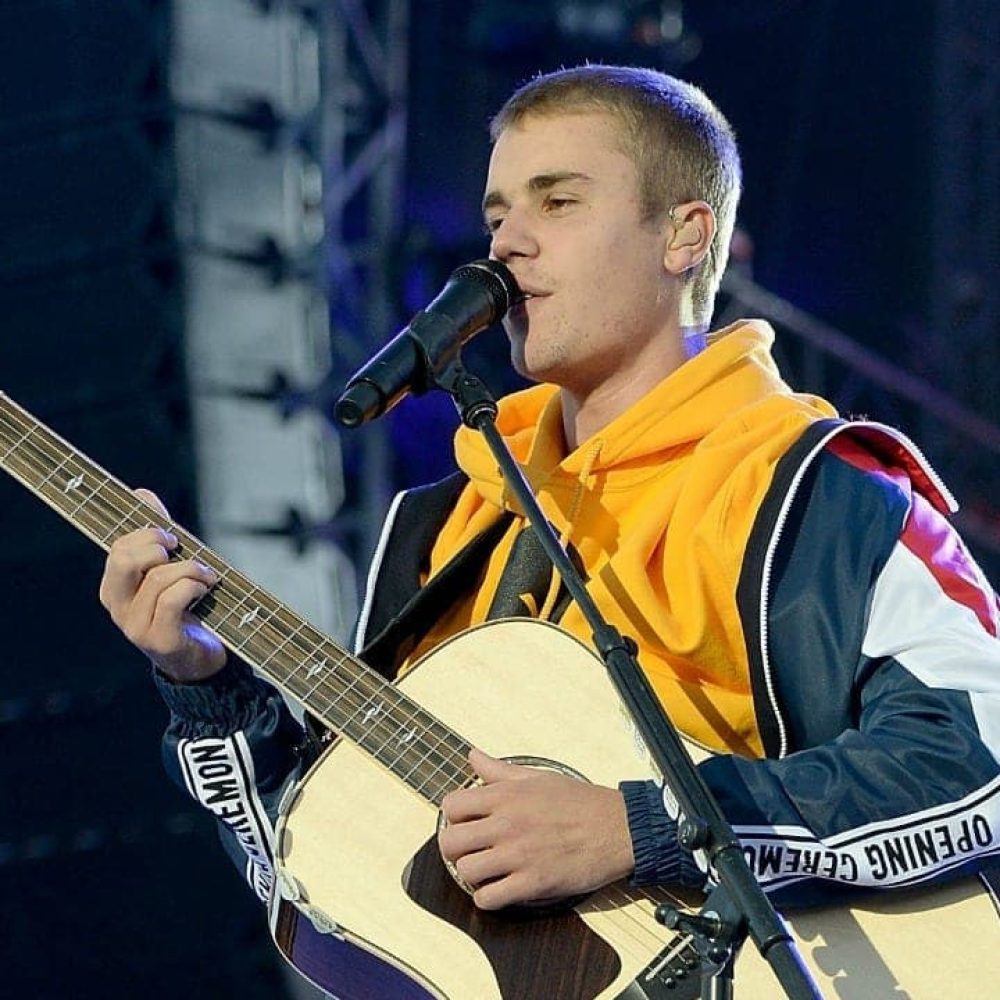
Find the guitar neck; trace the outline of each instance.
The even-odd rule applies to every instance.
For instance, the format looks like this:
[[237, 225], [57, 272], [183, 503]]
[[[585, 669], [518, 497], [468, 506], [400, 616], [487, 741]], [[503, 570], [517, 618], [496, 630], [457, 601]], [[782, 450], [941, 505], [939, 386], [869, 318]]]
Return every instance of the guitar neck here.
[[0, 392], [0, 467], [104, 550], [128, 533], [148, 525], [170, 530], [180, 542], [170, 559], [196, 559], [217, 571], [219, 583], [190, 610], [231, 650], [333, 731], [346, 738], [384, 765], [427, 800], [438, 804], [446, 793], [468, 780], [467, 743], [354, 656], [230, 565], [198, 538], [149, 507], [129, 489]]

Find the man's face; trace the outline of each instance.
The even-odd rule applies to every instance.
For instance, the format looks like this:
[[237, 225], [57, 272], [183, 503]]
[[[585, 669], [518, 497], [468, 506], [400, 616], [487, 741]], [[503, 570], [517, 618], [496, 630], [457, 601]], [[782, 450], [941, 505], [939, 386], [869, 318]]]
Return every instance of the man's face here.
[[676, 324], [676, 290], [663, 266], [668, 227], [643, 222], [635, 164], [620, 150], [614, 120], [602, 113], [587, 112], [549, 116], [530, 116], [501, 132], [490, 161], [483, 212], [492, 237], [491, 254], [509, 267], [530, 298], [510, 311], [503, 322], [511, 344], [514, 369], [530, 379], [553, 382], [583, 395], [616, 382], [649, 381], [650, 367], [669, 366], [658, 374], [657, 381], [675, 367], [681, 351]]

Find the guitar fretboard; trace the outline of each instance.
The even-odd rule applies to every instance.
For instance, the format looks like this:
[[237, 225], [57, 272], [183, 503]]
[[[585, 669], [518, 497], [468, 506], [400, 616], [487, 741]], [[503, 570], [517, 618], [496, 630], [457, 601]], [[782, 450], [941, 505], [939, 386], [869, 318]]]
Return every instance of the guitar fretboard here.
[[170, 531], [180, 542], [170, 559], [197, 559], [219, 573], [219, 583], [190, 610], [234, 652], [323, 723], [380, 762], [425, 799], [438, 805], [447, 792], [469, 781], [468, 743], [339, 645], [231, 566], [194, 535], [160, 515], [133, 492], [0, 392], [0, 466], [100, 547], [108, 551], [115, 541], [133, 530], [153, 525]]

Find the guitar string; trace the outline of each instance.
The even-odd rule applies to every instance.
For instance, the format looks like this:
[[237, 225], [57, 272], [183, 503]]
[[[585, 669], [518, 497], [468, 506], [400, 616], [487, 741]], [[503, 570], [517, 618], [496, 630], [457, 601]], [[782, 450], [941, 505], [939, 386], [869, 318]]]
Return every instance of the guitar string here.
[[[76, 462], [79, 467], [73, 471], [75, 476], [85, 473], [102, 472], [71, 446], [62, 441], [40, 422], [34, 421], [19, 423], [16, 411], [6, 413], [0, 409], [0, 420], [12, 421], [17, 440], [11, 440], [6, 451], [0, 458], [0, 464], [11, 464], [11, 457], [16, 453], [29, 472], [34, 473], [31, 484], [41, 497], [47, 498], [63, 516], [81, 518], [84, 511], [96, 516], [97, 528], [108, 528], [107, 514], [111, 515], [110, 530], [100, 536], [90, 532], [92, 538], [105, 548], [114, 532], [148, 526], [151, 522], [175, 532], [182, 543], [194, 548], [191, 558], [200, 558], [209, 565], [219, 557], [193, 536], [160, 516], [137, 498], [125, 487], [106, 474], [89, 498], [83, 498], [72, 511], [67, 511], [58, 498], [45, 493], [46, 486], [54, 481], [57, 474], [71, 463]], [[324, 637], [306, 647], [299, 645], [299, 634], [304, 630], [317, 631], [307, 622], [300, 619], [296, 629], [290, 634], [273, 627], [274, 618], [287, 610], [280, 602], [272, 598], [277, 606], [261, 619], [260, 625], [249, 635], [243, 636], [238, 643], [230, 639], [239, 650], [259, 639], [262, 628], [271, 628], [279, 642], [265, 641], [264, 646], [270, 653], [260, 659], [261, 666], [279, 654], [289, 644], [306, 658], [297, 660], [298, 665], [288, 675], [289, 680], [311, 658], [328, 651], [325, 647], [331, 647], [340, 661], [339, 665], [354, 660]], [[361, 678], [370, 686], [370, 695], [363, 698], [346, 719], [346, 726], [364, 709], [368, 710], [374, 708], [370, 697], [388, 692], [390, 697], [399, 693], [395, 687], [389, 684], [374, 686], [364, 672], [358, 672], [350, 687], [339, 695], [335, 692], [326, 696], [331, 705], [342, 701], [344, 695], [353, 693], [353, 687]], [[267, 603], [261, 590], [249, 584], [231, 598], [224, 590], [216, 595], [220, 605], [229, 602], [220, 624], [235, 616], [245, 603], [256, 600], [258, 605]], [[442, 794], [449, 787], [458, 787], [470, 777], [464, 755], [439, 739], [438, 744], [446, 746], [451, 755], [434, 766], [434, 771], [441, 770], [443, 764], [451, 764], [457, 773], [452, 775], [442, 773], [447, 785], [439, 789], [437, 794]], [[633, 917], [621, 904], [641, 904], [625, 892], [617, 890], [620, 903], [613, 912], [631, 918], [625, 921], [615, 920], [624, 927], [631, 923], [656, 940], [661, 940], [637, 917]], [[121, 489], [130, 507], [124, 514], [115, 497], [109, 498], [102, 494], [102, 488], [109, 487]], [[232, 571], [220, 561], [213, 567], [224, 576], [237, 577], [236, 583], [230, 578], [229, 585], [238, 588], [241, 574]], [[430, 757], [438, 747], [429, 744], [420, 763], [430, 763]], [[652, 908], [657, 903], [653, 897], [643, 891], [639, 898]], [[32, 466], [32, 456], [26, 451], [29, 446], [42, 459]], [[385, 748], [391, 740], [384, 738], [378, 750], [370, 751], [379, 759], [379, 752]], [[410, 712], [405, 720], [406, 725], [418, 721], [416, 713]], [[407, 731], [411, 743], [419, 743], [420, 737], [412, 737], [413, 728]], [[353, 738], [364, 746], [364, 734]], [[595, 903], [587, 908], [593, 913], [600, 909]], [[418, 714], [425, 714], [417, 704], [412, 703]], [[134, 517], [140, 511], [148, 516], [144, 519]], [[398, 736], [402, 727], [397, 727], [392, 736]], [[380, 713], [376, 713], [371, 719], [376, 722]], [[28, 478], [25, 469], [20, 472]], [[389, 768], [398, 774], [393, 765]], [[457, 734], [448, 733], [458, 739]]]
[[[371, 706], [371, 699], [379, 694], [407, 708], [401, 719], [389, 712], [381, 734], [381, 742], [374, 752], [375, 756], [402, 734], [404, 750], [396, 750], [391, 769], [405, 780], [420, 776], [416, 791], [425, 793], [427, 784], [434, 788], [430, 795], [441, 797], [445, 791], [464, 783], [470, 776], [465, 754], [469, 746], [417, 705], [407, 706], [407, 699], [394, 687], [363, 667], [349, 689], [339, 695], [326, 678], [320, 678], [326, 690], [318, 692], [327, 699], [327, 706], [347, 703], [347, 723]], [[69, 514], [78, 518], [88, 534], [104, 548], [117, 528], [143, 527], [152, 523], [175, 530], [181, 540], [197, 550], [192, 555], [211, 565], [215, 554], [195, 538], [162, 518], [119, 483], [108, 475], [106, 482], [100, 484], [90, 497], [84, 497]], [[17, 414], [8, 414], [8, 424], [13, 418], [17, 440], [12, 440], [5, 454], [0, 457], [6, 463], [15, 452], [25, 468], [19, 470], [48, 502], [67, 517], [67, 507], [61, 498], [45, 488], [53, 481], [55, 473], [75, 461], [80, 467], [71, 470], [74, 475], [93, 471], [86, 459], [41, 424], [16, 420]], [[229, 584], [238, 591], [232, 598], [222, 589], [215, 596], [223, 613], [220, 623], [224, 630], [227, 619], [233, 619], [244, 604], [264, 594], [257, 588], [241, 586], [238, 573], [223, 568], [220, 560], [212, 567], [229, 577]], [[310, 658], [332, 648], [340, 665], [348, 661], [349, 655], [338, 649], [320, 633], [321, 640], [303, 648], [298, 635], [289, 636], [279, 632], [280, 644], [287, 645]], [[422, 750], [406, 775], [399, 772], [399, 765], [409, 750]], [[252, 636], [234, 635], [229, 643], [239, 647], [251, 646], [260, 633], [258, 628]], [[130, 507], [123, 515], [120, 499], [106, 496], [106, 487], [118, 488], [125, 496]], [[446, 732], [445, 738], [427, 740], [428, 719]], [[99, 534], [85, 518], [88, 513], [95, 517], [98, 529], [108, 528], [110, 511], [111, 530]], [[268, 613], [272, 619], [283, 613], [290, 614], [280, 603], [273, 599], [277, 607]], [[286, 675], [289, 682], [297, 681], [298, 666]], [[358, 693], [353, 687], [360, 687], [361, 701], [355, 705], [352, 700]], [[315, 630], [304, 621], [296, 631]], [[391, 731], [385, 728], [391, 720], [397, 723], [396, 729]], [[145, 517], [137, 520], [132, 516], [140, 510]], [[365, 746], [364, 737], [355, 737]], [[65, 448], [64, 452], [57, 449], [60, 444]]]
[[[604, 896], [615, 908], [609, 912], [605, 912], [598, 902], [589, 899], [578, 905], [576, 909], [584, 909], [588, 912], [602, 914], [605, 921], [631, 939], [637, 956], [647, 955], [650, 948], [660, 949], [674, 937], [678, 935], [656, 921], [655, 910], [664, 899], [655, 897], [646, 887], [639, 887], [633, 892], [628, 892], [615, 883], [597, 891], [599, 895]], [[666, 895], [673, 902], [678, 902], [672, 895], [661, 890], [661, 896]]]

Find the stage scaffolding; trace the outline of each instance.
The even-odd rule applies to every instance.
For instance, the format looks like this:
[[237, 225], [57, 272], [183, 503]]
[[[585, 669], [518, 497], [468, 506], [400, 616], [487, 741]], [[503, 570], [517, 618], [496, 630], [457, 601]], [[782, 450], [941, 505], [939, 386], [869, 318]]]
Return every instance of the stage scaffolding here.
[[363, 5], [352, 0], [329, 4], [180, 0], [174, 6], [173, 96], [176, 103], [178, 195], [176, 214], [185, 275], [186, 347], [202, 525], [209, 541], [247, 573], [334, 636], [346, 640], [357, 612], [357, 567], [365, 565], [391, 493], [385, 428], [376, 424], [346, 443], [328, 420], [333, 397], [347, 376], [391, 331], [395, 321], [389, 275], [401, 224], [401, 192], [406, 126], [407, 3], [402, 0]]

